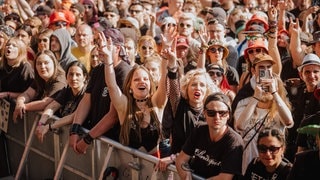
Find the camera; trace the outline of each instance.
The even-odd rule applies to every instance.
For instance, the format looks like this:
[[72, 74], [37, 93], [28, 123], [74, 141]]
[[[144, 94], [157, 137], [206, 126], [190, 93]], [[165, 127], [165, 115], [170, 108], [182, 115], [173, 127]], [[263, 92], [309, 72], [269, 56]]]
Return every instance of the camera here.
[[[271, 78], [271, 74], [269, 70], [261, 69], [259, 69], [259, 78], [258, 83], [261, 84], [263, 78], [264, 79], [269, 79]], [[269, 92], [269, 87], [267, 86], [262, 86], [262, 88], [265, 92]]]

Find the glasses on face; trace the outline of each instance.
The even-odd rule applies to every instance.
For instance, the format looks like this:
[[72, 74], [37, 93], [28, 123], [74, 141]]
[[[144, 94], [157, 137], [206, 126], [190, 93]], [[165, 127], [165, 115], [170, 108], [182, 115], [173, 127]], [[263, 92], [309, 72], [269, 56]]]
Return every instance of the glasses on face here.
[[175, 27], [176, 25], [177, 24], [169, 23], [168, 22], [167, 27]]
[[223, 75], [222, 72], [218, 71], [210, 71], [208, 72], [210, 76], [212, 76], [216, 75], [217, 77], [221, 77]]
[[179, 26], [182, 28], [186, 27], [189, 28], [192, 26], [189, 24], [180, 23]]
[[270, 154], [277, 154], [282, 146], [278, 147], [274, 146], [269, 146], [269, 147], [265, 145], [258, 145], [258, 152], [261, 153], [265, 154], [265, 152], [266, 154], [269, 150]]
[[55, 22], [54, 25], [57, 26], [61, 26], [66, 27], [67, 25], [67, 23], [62, 21], [57, 21], [59, 22]]
[[257, 49], [252, 49], [248, 50], [248, 54], [253, 54], [254, 52], [257, 53], [261, 53], [262, 51], [262, 49], [260, 48], [255, 48]]
[[153, 48], [151, 47], [142, 46], [142, 49], [145, 50], [150, 49], [148, 50], [153, 50]]
[[130, 13], [133, 14], [135, 13], [136, 14], [143, 12], [140, 10], [130, 10]]
[[39, 44], [41, 42], [45, 42], [46, 43], [50, 40], [48, 39], [44, 38], [42, 39], [38, 39]]
[[228, 115], [229, 111], [218, 111], [206, 109], [207, 116], [210, 117], [215, 117], [218, 113], [220, 117], [224, 117]]
[[208, 50], [213, 53], [219, 52], [223, 52], [224, 50], [224, 48], [223, 47], [215, 48], [213, 47]]
[[249, 25], [256, 25], [263, 26], [265, 25], [261, 22], [253, 22]]

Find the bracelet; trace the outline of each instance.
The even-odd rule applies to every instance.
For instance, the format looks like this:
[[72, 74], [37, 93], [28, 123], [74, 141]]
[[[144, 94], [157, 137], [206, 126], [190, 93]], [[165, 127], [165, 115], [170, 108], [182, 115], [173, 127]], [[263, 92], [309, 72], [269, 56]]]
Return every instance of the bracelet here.
[[113, 66], [113, 62], [109, 64], [106, 65], [109, 66]]
[[178, 68], [179, 67], [175, 66], [173, 67], [169, 68], [171, 67], [167, 67], [168, 71], [172, 72], [176, 72]]
[[278, 92], [276, 91], [275, 91], [271, 93], [273, 95]]
[[81, 126], [80, 124], [72, 124], [69, 132], [69, 135], [78, 134], [80, 130]]
[[260, 102], [261, 100], [258, 98], [254, 96], [253, 97], [253, 98]]
[[84, 142], [89, 145], [90, 144], [91, 144], [94, 139], [92, 137], [88, 132], [83, 138]]

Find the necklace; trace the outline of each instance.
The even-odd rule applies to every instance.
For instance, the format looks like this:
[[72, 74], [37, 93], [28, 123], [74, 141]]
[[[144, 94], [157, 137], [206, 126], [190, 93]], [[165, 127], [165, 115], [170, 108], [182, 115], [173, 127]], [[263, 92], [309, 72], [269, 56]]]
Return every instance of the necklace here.
[[139, 100], [140, 99], [135, 99], [136, 102], [144, 102], [148, 100], [148, 96], [147, 98]]

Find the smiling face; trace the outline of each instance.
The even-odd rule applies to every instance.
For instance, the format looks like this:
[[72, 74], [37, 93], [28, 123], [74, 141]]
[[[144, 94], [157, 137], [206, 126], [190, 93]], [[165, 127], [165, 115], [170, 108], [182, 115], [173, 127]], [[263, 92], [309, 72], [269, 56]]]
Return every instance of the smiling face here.
[[305, 83], [307, 87], [308, 91], [313, 91], [316, 86], [320, 83], [320, 66], [318, 65], [305, 65], [300, 73], [300, 77]]
[[206, 94], [207, 88], [205, 75], [195, 75], [190, 81], [187, 87], [187, 95], [189, 100], [189, 104], [194, 107], [196, 107], [199, 105], [197, 104], [202, 104]]
[[54, 65], [53, 61], [49, 56], [45, 54], [41, 54], [36, 60], [36, 69], [40, 77], [46, 81], [47, 81], [53, 76], [54, 72]]
[[133, 96], [136, 99], [144, 99], [149, 96], [150, 92], [151, 84], [149, 75], [144, 69], [140, 68], [138, 68], [133, 74], [133, 76], [131, 82], [130, 89], [132, 90]]
[[152, 42], [145, 40], [147, 41], [142, 42], [141, 46], [139, 48], [140, 56], [144, 58], [149, 57], [153, 54], [154, 54], [154, 47], [152, 43]]
[[259, 155], [259, 157], [261, 161], [266, 167], [268, 169], [276, 169], [279, 164], [281, 163], [283, 154], [284, 154], [284, 148], [282, 143], [274, 136], [265, 136], [260, 139], [258, 143]]

